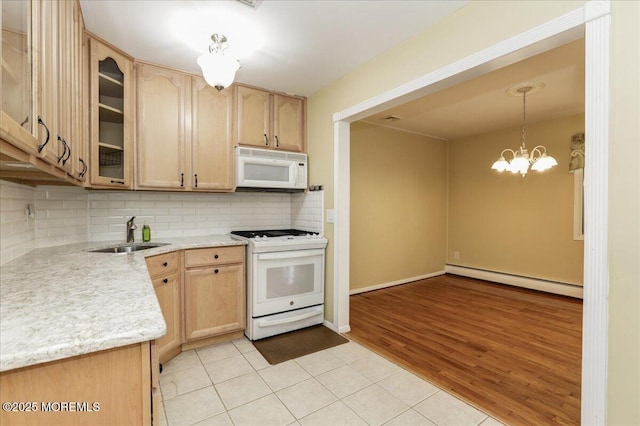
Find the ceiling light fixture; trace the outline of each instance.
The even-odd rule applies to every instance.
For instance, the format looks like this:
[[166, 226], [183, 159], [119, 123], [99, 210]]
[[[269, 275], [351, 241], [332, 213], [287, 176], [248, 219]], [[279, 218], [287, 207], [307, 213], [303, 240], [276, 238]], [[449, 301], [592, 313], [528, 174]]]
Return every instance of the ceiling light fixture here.
[[211, 37], [212, 42], [209, 48], [209, 52], [198, 57], [197, 62], [202, 69], [203, 75], [208, 84], [220, 91], [232, 84], [235, 77], [236, 71], [240, 68], [240, 64], [238, 60], [230, 56], [224, 55], [224, 50], [228, 47], [227, 42], [227, 38], [223, 35], [215, 33]]
[[[526, 148], [526, 95], [533, 89], [537, 91], [544, 87], [540, 82], [538, 85], [532, 84], [528, 84], [515, 88], [510, 89], [506, 92], [514, 96], [523, 95], [522, 141], [521, 145], [517, 151], [509, 149], [503, 150], [498, 160], [494, 162], [491, 168], [500, 172], [507, 170], [513, 173], [520, 173], [524, 179], [531, 164], [531, 169], [539, 172], [549, 169], [558, 164], [554, 158], [546, 153], [546, 147], [539, 145], [532, 149], [530, 155]], [[511, 161], [507, 161], [504, 156], [506, 152], [510, 152], [513, 157]]]

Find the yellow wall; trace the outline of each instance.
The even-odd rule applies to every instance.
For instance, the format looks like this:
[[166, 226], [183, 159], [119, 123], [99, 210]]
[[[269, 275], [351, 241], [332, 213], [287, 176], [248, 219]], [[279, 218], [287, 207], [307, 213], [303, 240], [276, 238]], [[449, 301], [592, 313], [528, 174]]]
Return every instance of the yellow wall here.
[[351, 152], [350, 289], [356, 289], [378, 285], [437, 272], [444, 271], [446, 247], [446, 142], [365, 123], [359, 122], [351, 124]]
[[[325, 185], [325, 208], [333, 209], [334, 195], [334, 170], [333, 165], [334, 143], [333, 114], [458, 60], [475, 53], [580, 7], [584, 3], [580, 1], [558, 1], [550, 2], [528, 1], [476, 1], [468, 4], [447, 18], [391, 49], [324, 88], [308, 98], [307, 121], [310, 183]], [[326, 257], [326, 317], [330, 322], [333, 317], [333, 276], [334, 272], [333, 245], [334, 225], [325, 222], [325, 234], [329, 240]]]
[[[638, 28], [640, 3], [636, 1], [613, 1], [612, 8], [611, 124], [609, 225], [610, 239], [610, 305], [608, 399], [608, 424], [640, 424], [640, 414], [637, 402], [640, 398], [638, 361], [640, 357], [638, 337], [640, 333], [640, 300], [638, 288], [640, 284], [638, 230], [640, 190], [638, 143], [640, 139], [638, 93], [640, 39]], [[560, 16], [583, 5], [584, 1], [472, 1], [451, 16], [365, 64], [311, 96], [308, 101], [308, 146], [311, 182], [325, 186], [325, 208], [333, 208], [334, 187], [333, 150], [333, 114], [481, 50]], [[326, 313], [328, 321], [333, 319], [333, 224], [325, 224], [325, 234], [330, 240], [327, 250]]]
[[[583, 254], [583, 242], [573, 240], [573, 175], [568, 172], [571, 134], [584, 131], [584, 114], [527, 125], [527, 148], [531, 148], [542, 143], [560, 164], [542, 174], [531, 170], [525, 178], [507, 172], [499, 173], [489, 168], [504, 148], [516, 149], [521, 140], [521, 127], [516, 127], [449, 141], [449, 207], [447, 263], [456, 265], [574, 284], [582, 284]], [[455, 259], [454, 252], [459, 252], [459, 260]]]

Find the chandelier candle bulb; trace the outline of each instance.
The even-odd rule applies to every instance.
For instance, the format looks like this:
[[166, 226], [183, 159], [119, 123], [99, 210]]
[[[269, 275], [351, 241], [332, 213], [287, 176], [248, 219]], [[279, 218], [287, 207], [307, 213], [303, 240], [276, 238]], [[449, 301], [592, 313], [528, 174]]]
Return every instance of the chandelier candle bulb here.
[[[524, 179], [531, 165], [532, 170], [540, 172], [550, 169], [558, 164], [556, 160], [551, 156], [547, 155], [545, 146], [539, 145], [532, 149], [530, 155], [526, 148], [526, 94], [529, 92], [535, 93], [541, 90], [545, 85], [538, 82], [534, 82], [507, 89], [507, 94], [514, 96], [522, 95], [523, 99], [522, 138], [521, 145], [517, 151], [506, 149], [502, 151], [498, 160], [494, 162], [490, 168], [499, 172], [508, 171], [514, 174], [520, 173]], [[508, 151], [513, 157], [510, 162], [506, 160], [505, 155]]]

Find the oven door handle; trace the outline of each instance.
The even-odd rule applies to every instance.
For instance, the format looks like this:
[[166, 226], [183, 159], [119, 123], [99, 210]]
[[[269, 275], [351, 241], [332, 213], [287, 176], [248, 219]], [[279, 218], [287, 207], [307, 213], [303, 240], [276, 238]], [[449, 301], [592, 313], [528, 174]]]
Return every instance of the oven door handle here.
[[284, 324], [300, 321], [304, 319], [310, 318], [322, 314], [322, 310], [305, 313], [297, 316], [285, 318], [268, 320], [269, 319], [262, 319], [258, 320], [258, 326], [262, 328], [267, 327]]
[[292, 251], [282, 252], [262, 253], [258, 254], [258, 260], [264, 260], [287, 259], [317, 256], [324, 254], [324, 250], [320, 249], [316, 249], [314, 250], [308, 250]]

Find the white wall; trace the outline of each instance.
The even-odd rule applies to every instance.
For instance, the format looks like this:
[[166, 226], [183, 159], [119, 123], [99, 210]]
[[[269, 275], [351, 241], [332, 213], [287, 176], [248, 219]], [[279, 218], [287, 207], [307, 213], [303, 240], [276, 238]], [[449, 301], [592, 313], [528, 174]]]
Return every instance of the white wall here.
[[[248, 229], [287, 228], [291, 227], [318, 232], [322, 232], [322, 218], [324, 192], [320, 191], [295, 194], [269, 193], [235, 193], [231, 194], [117, 191], [88, 191], [82, 188], [63, 186], [41, 186], [36, 188], [0, 181], [0, 202], [1, 230], [0, 234], [1, 264], [9, 261], [37, 248], [92, 241], [125, 241], [125, 221], [135, 215], [138, 228], [134, 237], [140, 242], [142, 226], [146, 222], [152, 229], [152, 239], [201, 235], [227, 234], [232, 230]], [[27, 204], [35, 205], [35, 219], [25, 220], [25, 209]]]

